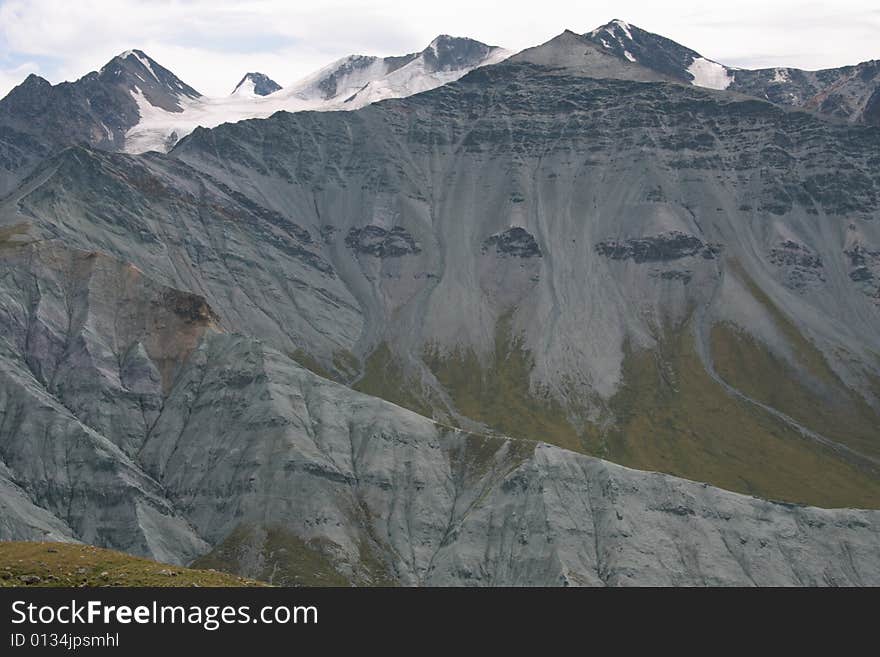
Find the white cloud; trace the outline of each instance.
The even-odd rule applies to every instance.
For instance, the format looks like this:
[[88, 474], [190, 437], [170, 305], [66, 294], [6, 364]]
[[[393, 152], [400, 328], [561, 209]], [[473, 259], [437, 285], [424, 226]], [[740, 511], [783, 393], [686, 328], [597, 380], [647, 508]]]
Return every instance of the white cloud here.
[[[198, 90], [211, 95], [227, 94], [247, 70], [260, 70], [284, 85], [345, 54], [400, 54], [421, 49], [439, 32], [468, 36], [516, 50], [543, 42], [567, 28], [583, 33], [616, 17], [675, 39], [712, 59], [735, 65], [786, 65], [813, 68], [851, 63], [877, 57], [876, 35], [880, 29], [880, 14], [868, 0], [841, 0], [833, 6], [817, 2], [747, 0], [734, 3], [712, 3], [634, 0], [626, 4], [604, 0], [588, 3], [557, 0], [490, 2], [463, 0], [421, 3], [410, 0], [322, 0], [311, 3], [270, 0], [219, 1], [215, 0], [78, 0], [0, 0], [0, 96], [16, 83], [21, 60], [41, 61], [44, 75], [53, 82], [76, 78], [101, 66], [114, 55], [131, 47], [141, 48]], [[2, 69], [4, 60], [17, 62], [13, 68]]]

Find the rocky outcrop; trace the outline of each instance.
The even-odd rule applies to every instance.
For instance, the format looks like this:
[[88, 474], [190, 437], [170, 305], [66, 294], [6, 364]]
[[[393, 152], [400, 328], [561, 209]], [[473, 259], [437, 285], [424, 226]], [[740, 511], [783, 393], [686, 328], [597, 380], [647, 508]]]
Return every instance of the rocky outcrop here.
[[484, 255], [492, 249], [497, 254], [502, 257], [508, 256], [522, 258], [541, 257], [541, 251], [534, 237], [527, 231], [520, 227], [513, 227], [491, 236], [482, 242], [481, 251]]
[[783, 273], [786, 285], [795, 290], [801, 290], [809, 285], [822, 284], [825, 280], [824, 267], [821, 257], [817, 255], [807, 246], [790, 240], [785, 240], [769, 251], [769, 259], [772, 264], [780, 268]]
[[880, 250], [874, 250], [866, 248], [859, 243], [855, 243], [843, 251], [849, 262], [849, 279], [857, 284], [858, 289], [870, 298], [876, 303], [880, 303], [880, 286], [877, 282], [880, 278]]
[[362, 228], [351, 228], [346, 236], [345, 243], [353, 252], [380, 258], [393, 258], [411, 254], [417, 254], [421, 252], [421, 248], [416, 240], [401, 226], [395, 226], [389, 229], [374, 225], [368, 225]]
[[641, 238], [630, 238], [622, 241], [612, 240], [598, 242], [595, 247], [596, 252], [601, 255], [613, 260], [632, 260], [638, 264], [654, 262], [666, 262], [688, 257], [700, 257], [706, 259], [715, 259], [721, 251], [721, 244], [707, 244], [695, 236], [673, 231], [673, 232]]

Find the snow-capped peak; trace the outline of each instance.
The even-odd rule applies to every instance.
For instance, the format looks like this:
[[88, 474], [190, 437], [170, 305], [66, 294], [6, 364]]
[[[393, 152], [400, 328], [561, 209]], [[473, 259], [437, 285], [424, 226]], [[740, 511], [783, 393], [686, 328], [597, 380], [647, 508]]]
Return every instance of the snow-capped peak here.
[[[590, 37], [596, 37], [601, 33], [606, 33], [617, 39], [624, 38], [632, 41], [633, 37], [630, 24], [625, 21], [618, 19], [613, 19], [612, 21], [595, 29], [590, 32]], [[617, 34], [617, 30], [620, 30], [620, 34]]]
[[118, 61], [123, 61], [132, 60], [138, 64], [155, 80], [159, 82], [159, 78], [156, 74], [153, 68], [152, 61], [143, 51], [135, 49], [130, 49], [121, 53], [112, 59], [111, 61], [100, 70], [104, 71], [111, 62]]
[[733, 81], [732, 69], [701, 56], [700, 54], [668, 38], [648, 32], [619, 19], [615, 19], [597, 28], [585, 36], [597, 45], [621, 58], [658, 72], [670, 78], [702, 87], [721, 90], [728, 88]]
[[144, 88], [143, 94], [131, 92], [138, 104], [141, 121], [126, 133], [125, 150], [136, 153], [151, 150], [164, 150], [177, 139], [182, 138], [198, 126], [209, 127], [250, 118], [265, 118], [278, 111], [327, 110], [353, 110], [380, 100], [403, 97], [426, 91], [456, 80], [475, 68], [500, 62], [512, 53], [500, 48], [487, 45], [471, 39], [439, 35], [422, 51], [399, 56], [385, 57], [350, 55], [336, 61], [294, 84], [261, 94], [261, 82], [275, 83], [260, 73], [247, 73], [229, 96], [212, 98], [196, 97], [181, 99], [178, 111], [163, 111]]

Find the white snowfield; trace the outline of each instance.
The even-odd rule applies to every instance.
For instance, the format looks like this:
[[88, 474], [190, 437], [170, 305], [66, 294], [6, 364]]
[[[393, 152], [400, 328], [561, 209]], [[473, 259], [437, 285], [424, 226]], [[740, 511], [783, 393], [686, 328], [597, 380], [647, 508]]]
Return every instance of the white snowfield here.
[[691, 64], [686, 71], [693, 76], [692, 85], [713, 89], [724, 90], [733, 82], [733, 77], [725, 66], [713, 61], [698, 56]]
[[[381, 100], [404, 97], [429, 90], [456, 80], [475, 68], [500, 62], [510, 56], [512, 52], [497, 47], [475, 65], [452, 70], [432, 71], [428, 69], [424, 56], [420, 55], [405, 65], [395, 70], [380, 57], [365, 66], [348, 66], [362, 58], [349, 56], [336, 61], [294, 84], [266, 96], [255, 95], [253, 82], [249, 80], [229, 96], [217, 97], [179, 98], [183, 112], [169, 112], [151, 104], [138, 88], [132, 94], [138, 103], [140, 121], [127, 132], [124, 150], [129, 153], [142, 153], [148, 151], [167, 151], [179, 140], [198, 127], [212, 128], [221, 124], [256, 118], [266, 118], [279, 111], [306, 111], [354, 110]], [[335, 74], [336, 92], [327, 97], [319, 85]]]

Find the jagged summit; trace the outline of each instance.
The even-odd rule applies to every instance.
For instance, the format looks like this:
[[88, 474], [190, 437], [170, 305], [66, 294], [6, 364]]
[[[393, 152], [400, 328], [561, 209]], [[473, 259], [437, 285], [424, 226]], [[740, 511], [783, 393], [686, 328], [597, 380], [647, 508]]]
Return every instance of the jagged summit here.
[[553, 69], [563, 69], [570, 73], [588, 77], [642, 81], [669, 81], [670, 76], [639, 64], [629, 58], [618, 57], [616, 53], [590, 39], [590, 35], [581, 35], [569, 30], [565, 31], [543, 44], [523, 51], [511, 57], [510, 61], [530, 64]]
[[727, 68], [668, 38], [652, 33], [619, 19], [615, 19], [583, 36], [592, 42], [619, 57], [661, 73], [671, 78], [699, 86], [716, 89], [726, 89], [734, 79]]
[[232, 95], [247, 96], [266, 96], [278, 91], [282, 88], [279, 84], [264, 74], [259, 72], [248, 72], [239, 82], [233, 90]]
[[808, 71], [790, 67], [778, 67], [752, 70], [729, 67], [707, 58], [695, 51], [666, 37], [652, 33], [620, 19], [615, 19], [584, 35], [586, 39], [619, 58], [657, 72], [670, 79], [711, 89], [735, 91], [767, 100], [777, 104], [807, 109], [828, 117], [852, 123], [880, 125], [880, 62], [870, 61], [851, 66], [814, 71]]
[[436, 71], [451, 71], [480, 65], [494, 52], [500, 49], [470, 38], [440, 34], [419, 54], [425, 61], [429, 70]]
[[488, 45], [473, 39], [442, 34], [435, 38], [423, 50], [403, 55], [383, 57], [360, 55], [349, 55], [334, 62], [290, 87], [288, 94], [305, 100], [319, 98], [323, 102], [342, 102], [349, 109], [387, 98], [406, 96], [430, 89], [458, 78], [474, 68], [504, 60], [510, 53], [502, 48]]
[[96, 75], [101, 82], [123, 88], [136, 96], [141, 95], [152, 105], [168, 111], [181, 111], [181, 100], [185, 98], [197, 99], [202, 95], [181, 80], [169, 70], [159, 64], [140, 49], [132, 49], [124, 52], [110, 60]]

